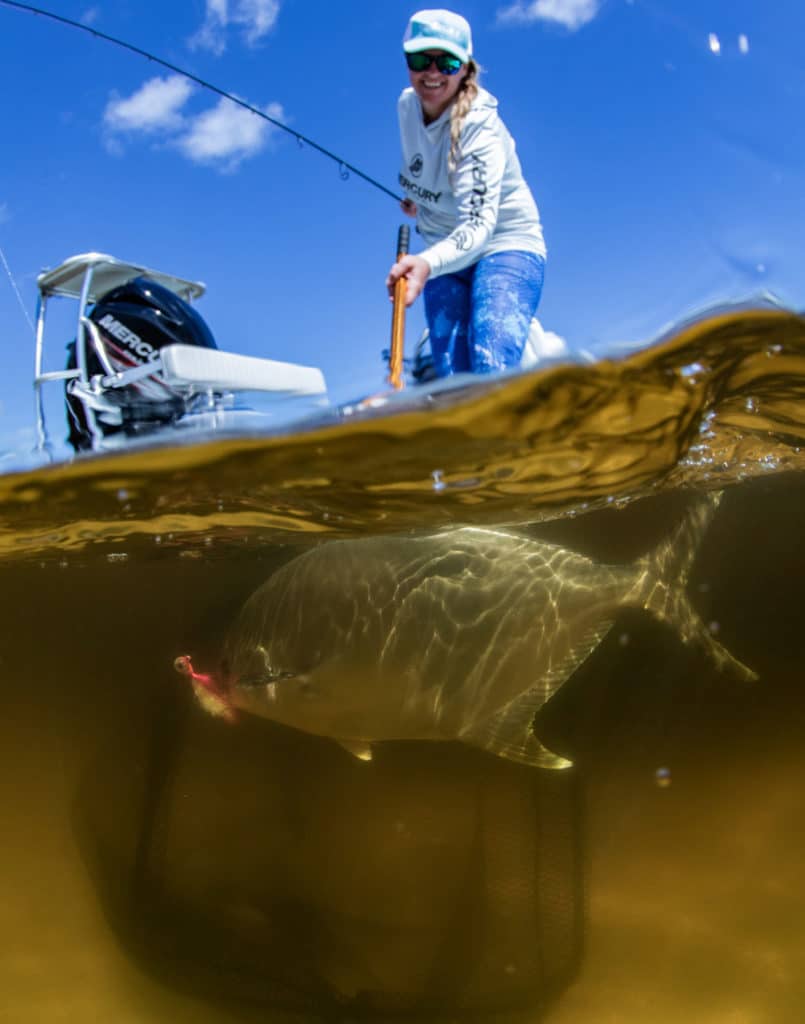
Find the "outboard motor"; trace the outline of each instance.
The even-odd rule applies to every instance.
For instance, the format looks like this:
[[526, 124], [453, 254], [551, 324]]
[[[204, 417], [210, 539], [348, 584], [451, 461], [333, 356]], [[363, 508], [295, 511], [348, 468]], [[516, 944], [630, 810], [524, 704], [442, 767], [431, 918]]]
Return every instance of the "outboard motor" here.
[[[89, 379], [107, 376], [110, 372], [123, 372], [155, 360], [161, 348], [175, 343], [217, 349], [213, 335], [198, 312], [171, 290], [144, 276], [140, 276], [108, 292], [97, 301], [88, 316], [95, 329], [87, 328], [87, 368]], [[176, 421], [187, 411], [186, 398], [156, 374], [137, 379], [124, 387], [107, 388], [95, 387], [89, 392], [70, 380], [65, 388], [70, 443], [76, 451], [91, 449], [99, 432], [104, 437], [117, 433], [136, 435]], [[78, 366], [75, 340], [68, 345], [68, 370]], [[106, 366], [96, 350], [92, 333], [103, 351]]]

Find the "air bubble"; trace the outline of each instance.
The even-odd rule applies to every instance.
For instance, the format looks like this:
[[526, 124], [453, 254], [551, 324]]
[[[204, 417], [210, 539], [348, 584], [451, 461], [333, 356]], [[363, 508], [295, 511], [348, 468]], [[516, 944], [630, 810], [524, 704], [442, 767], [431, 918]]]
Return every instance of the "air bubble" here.
[[693, 387], [697, 384], [700, 377], [707, 373], [707, 367], [701, 363], [694, 362], [680, 368], [679, 372]]
[[434, 491], [439, 492], [445, 489], [447, 485], [443, 478], [443, 470], [437, 469], [432, 472], [433, 488]]
[[655, 783], [660, 788], [666, 788], [670, 787], [672, 780], [670, 768], [663, 766], [656, 770], [655, 775]]

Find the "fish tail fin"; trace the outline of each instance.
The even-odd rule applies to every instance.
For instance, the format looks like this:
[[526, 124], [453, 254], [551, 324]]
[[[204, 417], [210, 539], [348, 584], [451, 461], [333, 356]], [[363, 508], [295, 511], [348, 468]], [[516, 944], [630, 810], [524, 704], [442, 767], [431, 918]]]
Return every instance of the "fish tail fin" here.
[[687, 584], [689, 574], [703, 539], [713, 519], [720, 504], [723, 492], [719, 491], [696, 495], [680, 521], [670, 536], [648, 558], [656, 577], [667, 582], [671, 582], [683, 589]]
[[712, 521], [721, 500], [721, 491], [696, 496], [676, 529], [653, 553], [639, 560], [636, 566], [638, 573], [630, 603], [643, 608], [659, 620], [668, 624], [676, 631], [686, 645], [698, 647], [718, 669], [743, 681], [755, 681], [758, 675], [738, 660], [714, 637], [690, 602], [686, 589], [691, 569], [703, 538]]

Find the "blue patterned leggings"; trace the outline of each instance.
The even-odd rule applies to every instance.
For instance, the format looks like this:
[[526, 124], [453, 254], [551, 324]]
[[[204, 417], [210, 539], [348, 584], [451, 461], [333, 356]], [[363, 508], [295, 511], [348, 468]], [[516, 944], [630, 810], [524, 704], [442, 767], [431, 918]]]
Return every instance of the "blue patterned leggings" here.
[[531, 320], [538, 306], [542, 289], [545, 262], [542, 257], [523, 251], [505, 251], [489, 255], [457, 273], [441, 275], [426, 282], [424, 300], [436, 375], [442, 377], [463, 372], [488, 373], [518, 366], [529, 331]]

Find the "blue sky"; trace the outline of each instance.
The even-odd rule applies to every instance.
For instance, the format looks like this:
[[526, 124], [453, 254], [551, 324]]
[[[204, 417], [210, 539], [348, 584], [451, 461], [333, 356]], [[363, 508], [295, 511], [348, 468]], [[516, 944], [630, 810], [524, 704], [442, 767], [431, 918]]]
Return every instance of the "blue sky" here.
[[[674, 322], [719, 302], [745, 301], [769, 291], [788, 306], [805, 307], [805, 118], [804, 7], [795, 0], [471, 0], [454, 6], [470, 20], [486, 87], [496, 95], [543, 216], [549, 259], [540, 317], [544, 326], [583, 348], [651, 339]], [[335, 402], [379, 389], [385, 376], [379, 353], [388, 343], [391, 312], [383, 285], [403, 217], [392, 200], [354, 175], [344, 182], [337, 165], [264, 122], [140, 57], [81, 32], [0, 4], [0, 245], [29, 316], [34, 314], [36, 273], [76, 253], [96, 249], [207, 283], [200, 308], [221, 348], [321, 366]], [[408, 78], [401, 55], [402, 32], [416, 5], [398, 0], [162, 0], [50, 0], [49, 9], [143, 48], [243, 98], [396, 190], [398, 143], [395, 103]], [[25, 446], [32, 423], [32, 336], [9, 277], [0, 264], [0, 336], [5, 365], [0, 388], [0, 449]], [[411, 349], [423, 325], [420, 303], [407, 316], [407, 347]], [[54, 433], [61, 433], [60, 410], [52, 415]]]

